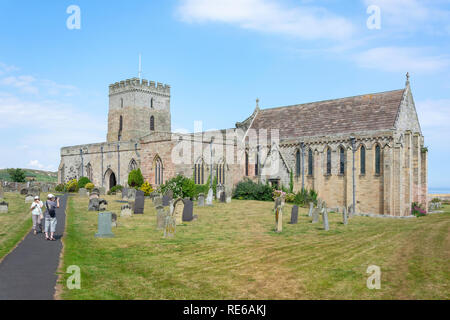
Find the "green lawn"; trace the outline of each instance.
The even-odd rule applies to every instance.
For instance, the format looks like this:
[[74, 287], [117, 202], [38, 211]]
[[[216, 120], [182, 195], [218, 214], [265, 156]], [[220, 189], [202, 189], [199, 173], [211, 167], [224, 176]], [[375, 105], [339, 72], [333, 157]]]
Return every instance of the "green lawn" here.
[[31, 214], [29, 210], [31, 204], [25, 202], [25, 197], [17, 193], [5, 193], [5, 201], [9, 203], [9, 209], [7, 214], [0, 213], [0, 260], [15, 247], [15, 246], [26, 234], [32, 226]]
[[[164, 239], [162, 231], [156, 230], [156, 213], [150, 200], [146, 201], [145, 215], [118, 219], [119, 227], [113, 229], [115, 239], [96, 239], [97, 213], [87, 212], [88, 198], [71, 197], [69, 201], [67, 233], [64, 243], [63, 271], [70, 265], [79, 265], [82, 274], [81, 290], [68, 290], [65, 285], [68, 275], [64, 274], [61, 283], [62, 290], [60, 298], [65, 299], [450, 299], [450, 239], [450, 207], [446, 207], [447, 212], [418, 219], [399, 220], [358, 217], [351, 219], [348, 227], [342, 224], [340, 215], [332, 213], [330, 217], [330, 232], [325, 232], [320, 225], [311, 224], [305, 209], [301, 209], [298, 225], [289, 225], [291, 205], [285, 207], [283, 233], [274, 233], [273, 203], [250, 201], [234, 201], [230, 204], [217, 204], [212, 208], [194, 208], [200, 219], [177, 228], [175, 239]], [[369, 290], [366, 286], [367, 276], [366, 271], [369, 264], [381, 267], [381, 290]], [[119, 214], [120, 204], [113, 200], [119, 197], [107, 196], [110, 204], [109, 210]]]

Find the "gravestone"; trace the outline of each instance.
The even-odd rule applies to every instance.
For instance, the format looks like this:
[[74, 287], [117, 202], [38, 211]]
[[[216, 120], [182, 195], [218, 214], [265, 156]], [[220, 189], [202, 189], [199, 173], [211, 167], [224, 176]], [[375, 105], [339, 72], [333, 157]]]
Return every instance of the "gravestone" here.
[[157, 197], [155, 197], [153, 202], [155, 207], [162, 206], [163, 202], [163, 198], [159, 196]]
[[128, 188], [124, 188], [121, 190], [122, 194], [122, 199], [124, 200], [128, 200]]
[[312, 219], [312, 223], [314, 224], [319, 222], [319, 212], [320, 212], [319, 208], [315, 208], [314, 210], [313, 208]]
[[0, 202], [0, 213], [8, 213], [8, 209], [9, 207], [8, 203], [3, 201], [4, 202]]
[[182, 217], [182, 221], [185, 222], [190, 222], [194, 220], [193, 211], [193, 202], [190, 200], [186, 200], [184, 203], [184, 207]]
[[25, 199], [25, 203], [32, 203], [34, 200], [34, 196], [30, 195], [28, 195]]
[[106, 189], [104, 187], [100, 187], [98, 188], [100, 195], [106, 195]]
[[160, 194], [158, 192], [154, 191], [150, 194], [151, 201], [152, 200], [153, 202], [155, 198], [160, 197]]
[[170, 215], [162, 205], [156, 207], [157, 215], [157, 229], [162, 229], [164, 228], [166, 216], [168, 216]]
[[164, 238], [169, 238], [174, 237], [176, 230], [176, 226], [177, 224], [174, 217], [170, 215], [168, 215], [165, 217], [164, 226]]
[[176, 200], [174, 204], [174, 208], [172, 216], [173, 216], [177, 225], [178, 225], [182, 224], [183, 220], [183, 214], [185, 205], [184, 200], [183, 200], [180, 198]]
[[226, 195], [224, 191], [223, 190], [220, 194], [220, 202], [222, 203], [226, 203]]
[[85, 197], [89, 194], [87, 194], [87, 189], [83, 188], [82, 188], [80, 189], [79, 190], [79, 196], [84, 197]]
[[327, 231], [329, 231], [329, 225], [328, 216], [328, 212], [326, 207], [325, 205], [322, 209], [322, 214], [324, 230]]
[[290, 224], [297, 224], [298, 222], [298, 207], [299, 206], [295, 205], [292, 207], [291, 216], [291, 220]]
[[208, 206], [212, 206], [213, 204], [213, 190], [211, 187], [208, 192], [207, 198], [206, 201], [206, 205]]
[[277, 206], [275, 210], [275, 216], [276, 228], [276, 232], [278, 233], [282, 232], [282, 219], [283, 215], [282, 210], [282, 206]]
[[347, 210], [345, 206], [343, 209], [343, 224], [346, 225], [348, 224]]
[[106, 211], [107, 209], [108, 202], [107, 201], [103, 199], [99, 199], [99, 204], [98, 211]]
[[226, 190], [225, 189], [223, 185], [220, 184], [216, 186], [216, 200], [220, 200], [221, 198], [222, 193]]
[[165, 195], [162, 198], [162, 205], [165, 207], [170, 205], [170, 201], [172, 200], [169, 196]]
[[95, 233], [95, 237], [100, 238], [111, 238], [115, 236], [112, 232], [112, 213], [110, 212], [102, 212], [98, 214], [98, 231], [96, 235]]
[[[137, 192], [141, 190], [137, 190], [133, 188], [128, 188], [127, 191], [127, 200], [130, 201], [134, 201], [136, 200]], [[144, 195], [145, 197], [145, 192]]]
[[111, 218], [111, 226], [113, 227], [117, 227], [117, 215], [114, 213], [112, 213]]
[[121, 206], [121, 217], [131, 217], [133, 213], [132, 209], [129, 204], [126, 204]]
[[91, 198], [89, 202], [88, 209], [88, 211], [99, 211], [99, 203], [100, 199], [98, 198]]
[[171, 200], [169, 203], [169, 214], [172, 215], [174, 211], [174, 206], [175, 200]]
[[312, 213], [314, 209], [314, 203], [312, 202], [309, 203], [310, 206], [308, 214], [309, 217], [312, 217]]
[[144, 192], [140, 190], [136, 190], [136, 197], [134, 207], [134, 214], [142, 214], [144, 213], [145, 199], [145, 194]]
[[202, 193], [201, 192], [198, 196], [198, 206], [200, 207], [204, 207], [205, 205], [205, 195]]

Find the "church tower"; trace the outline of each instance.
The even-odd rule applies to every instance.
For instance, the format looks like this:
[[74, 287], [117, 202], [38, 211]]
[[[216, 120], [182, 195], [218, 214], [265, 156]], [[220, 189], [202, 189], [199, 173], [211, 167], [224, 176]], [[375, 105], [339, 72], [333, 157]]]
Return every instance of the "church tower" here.
[[108, 125], [107, 142], [128, 141], [137, 141], [142, 137], [154, 132], [171, 132], [170, 93], [170, 86], [143, 79], [133, 78], [118, 82], [109, 86], [109, 104]]

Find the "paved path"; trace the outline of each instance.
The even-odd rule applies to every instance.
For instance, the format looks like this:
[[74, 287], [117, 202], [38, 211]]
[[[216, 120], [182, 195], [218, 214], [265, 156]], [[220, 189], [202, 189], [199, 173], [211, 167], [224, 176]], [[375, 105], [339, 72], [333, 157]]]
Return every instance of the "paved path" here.
[[60, 254], [62, 247], [61, 238], [64, 231], [65, 221], [65, 212], [67, 200], [67, 195], [60, 197], [60, 208], [56, 210], [57, 222], [55, 237], [58, 241], [47, 241], [44, 234], [34, 235], [31, 230], [24, 240], [8, 255], [7, 255], [0, 265], [0, 300], [52, 300], [54, 295], [57, 278], [56, 272], [58, 267]]

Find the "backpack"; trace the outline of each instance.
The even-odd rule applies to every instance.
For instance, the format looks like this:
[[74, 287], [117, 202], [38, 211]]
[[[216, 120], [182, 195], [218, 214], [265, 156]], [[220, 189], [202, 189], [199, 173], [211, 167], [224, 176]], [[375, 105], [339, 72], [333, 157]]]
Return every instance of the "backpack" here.
[[56, 212], [54, 207], [53, 206], [51, 210], [48, 205], [48, 201], [46, 201], [47, 212], [48, 212], [51, 218], [54, 218], [56, 216]]

